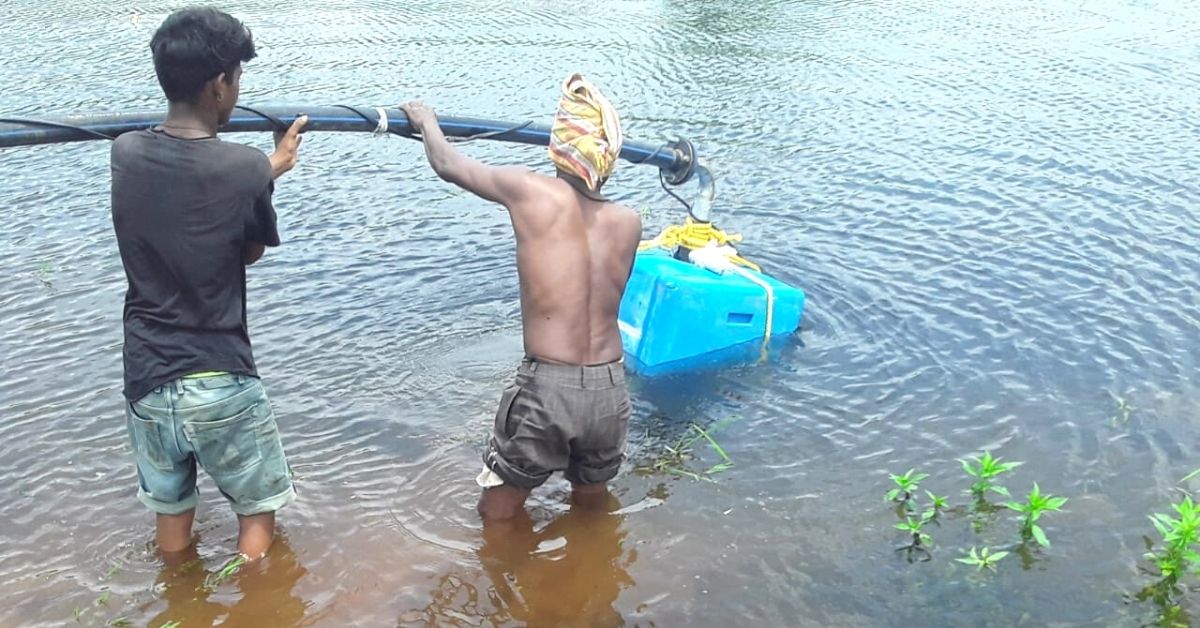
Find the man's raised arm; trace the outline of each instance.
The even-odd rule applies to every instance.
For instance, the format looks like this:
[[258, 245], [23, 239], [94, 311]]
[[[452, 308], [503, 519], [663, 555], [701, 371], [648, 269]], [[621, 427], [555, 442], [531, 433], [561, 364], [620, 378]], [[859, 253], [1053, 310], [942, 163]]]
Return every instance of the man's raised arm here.
[[490, 201], [502, 204], [511, 209], [530, 193], [535, 174], [525, 168], [513, 166], [490, 166], [459, 153], [448, 141], [440, 129], [435, 112], [429, 107], [420, 102], [410, 102], [401, 106], [415, 131], [421, 134], [429, 163], [439, 177]]

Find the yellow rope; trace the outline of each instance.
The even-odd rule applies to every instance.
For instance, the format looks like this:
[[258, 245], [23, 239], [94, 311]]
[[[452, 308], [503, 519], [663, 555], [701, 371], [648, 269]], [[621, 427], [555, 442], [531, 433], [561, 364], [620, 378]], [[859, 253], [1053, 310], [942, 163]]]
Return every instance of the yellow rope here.
[[[719, 246], [734, 242], [741, 242], [743, 237], [739, 234], [732, 234], [724, 232], [710, 223], [695, 221], [689, 214], [683, 225], [669, 225], [657, 236], [650, 240], [644, 240], [639, 244], [638, 251], [640, 252], [655, 248], [673, 249], [681, 245], [690, 249], [698, 249], [707, 245], [710, 241], [714, 241]], [[733, 255], [729, 258], [735, 263], [752, 269], [761, 273], [761, 268], [756, 264], [737, 255]]]
[[755, 276], [741, 268], [733, 268], [733, 271], [762, 288], [766, 294], [767, 302], [766, 306], [765, 329], [764, 337], [762, 342], [759, 361], [764, 362], [768, 355], [769, 344], [772, 337], [774, 303], [775, 299], [773, 288], [764, 280]]

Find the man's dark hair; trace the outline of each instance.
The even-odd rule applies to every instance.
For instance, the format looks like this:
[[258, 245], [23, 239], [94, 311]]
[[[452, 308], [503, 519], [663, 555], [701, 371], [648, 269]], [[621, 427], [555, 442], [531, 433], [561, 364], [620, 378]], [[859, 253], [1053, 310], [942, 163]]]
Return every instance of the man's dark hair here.
[[232, 81], [232, 73], [239, 64], [254, 58], [256, 54], [251, 33], [244, 24], [227, 13], [211, 8], [189, 8], [172, 13], [157, 30], [150, 44], [158, 79], [168, 100], [175, 102], [194, 102], [207, 82], [224, 72], [228, 81]]

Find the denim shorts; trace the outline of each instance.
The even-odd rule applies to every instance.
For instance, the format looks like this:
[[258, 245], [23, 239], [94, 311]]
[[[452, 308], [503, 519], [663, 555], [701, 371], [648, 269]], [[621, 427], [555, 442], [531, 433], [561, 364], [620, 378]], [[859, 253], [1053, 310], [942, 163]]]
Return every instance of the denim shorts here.
[[177, 379], [156, 389], [141, 399], [126, 405], [127, 429], [135, 455], [140, 487], [138, 498], [154, 512], [162, 514], [181, 514], [196, 507], [197, 501], [197, 463], [212, 477], [221, 493], [229, 500], [235, 513], [244, 516], [276, 511], [294, 500], [295, 493], [270, 403], [259, 379], [243, 375], [221, 374], [202, 377]]

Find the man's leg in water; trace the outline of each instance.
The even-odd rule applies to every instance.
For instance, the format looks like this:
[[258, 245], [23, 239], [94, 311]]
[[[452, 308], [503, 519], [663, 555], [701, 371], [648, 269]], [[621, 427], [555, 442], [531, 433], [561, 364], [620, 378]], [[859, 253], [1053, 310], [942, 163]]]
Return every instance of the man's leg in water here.
[[485, 522], [511, 519], [523, 510], [525, 502], [532, 491], [507, 485], [501, 485], [484, 489], [477, 507], [478, 512]]
[[156, 540], [159, 548], [165, 554], [177, 554], [192, 546], [192, 529], [195, 513], [194, 508], [179, 514], [156, 514]]
[[238, 550], [247, 560], [252, 561], [262, 558], [270, 548], [274, 540], [275, 526], [275, 512], [269, 512], [254, 515], [238, 516], [239, 526]]
[[[275, 527], [275, 512], [271, 512], [248, 516], [238, 516], [239, 524], [238, 551], [250, 560], [257, 560], [265, 555], [273, 543]], [[156, 520], [156, 540], [161, 551], [165, 554], [178, 554], [192, 547], [192, 527], [195, 513], [193, 509], [178, 515], [170, 515], [158, 514]]]
[[585, 509], [592, 510], [602, 510], [607, 508], [611, 502], [611, 496], [606, 483], [599, 483], [595, 484], [572, 484], [573, 488], [571, 498], [572, 505]]

